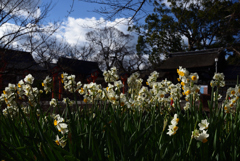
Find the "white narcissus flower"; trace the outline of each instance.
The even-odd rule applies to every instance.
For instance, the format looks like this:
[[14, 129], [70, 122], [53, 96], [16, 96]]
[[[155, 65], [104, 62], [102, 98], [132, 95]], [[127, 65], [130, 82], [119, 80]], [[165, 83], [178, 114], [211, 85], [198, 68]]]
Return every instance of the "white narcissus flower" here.
[[186, 102], [185, 106], [183, 107], [185, 111], [189, 109], [190, 107], [190, 102]]
[[176, 132], [178, 129], [177, 125], [179, 120], [179, 117], [178, 119], [177, 114], [175, 114], [173, 119], [171, 121], [171, 125], [168, 126], [168, 130], [167, 134], [170, 136], [174, 135], [175, 133], [176, 135]]
[[119, 81], [115, 81], [114, 84], [114, 86], [118, 89], [122, 88], [123, 86], [122, 81], [120, 79]]
[[205, 143], [209, 140], [206, 139], [209, 137], [209, 134], [207, 134], [207, 131], [203, 130], [202, 133], [200, 133], [197, 137], [196, 135], [195, 139], [200, 141], [204, 143]]
[[66, 139], [65, 141], [63, 136], [60, 140], [59, 137], [60, 136], [56, 135], [55, 143], [63, 148], [66, 146]]
[[174, 135], [175, 133], [176, 135], [176, 131], [178, 130], [178, 127], [175, 125], [169, 125], [168, 132], [166, 133], [170, 136]]
[[177, 72], [179, 75], [181, 80], [182, 77], [186, 77], [190, 74], [189, 73], [186, 69], [187, 68], [182, 68], [180, 65], [178, 70], [177, 68]]
[[61, 122], [59, 123], [58, 123], [56, 127], [57, 127], [58, 131], [62, 133], [63, 134], [69, 133], [68, 132], [68, 125], [65, 123]]
[[198, 74], [196, 73], [192, 73], [189, 75], [191, 82], [197, 83], [197, 82], [199, 78]]
[[215, 73], [214, 77], [213, 75], [213, 79], [214, 79], [218, 81], [223, 81], [224, 79], [224, 74], [222, 73]]
[[227, 89], [227, 95], [231, 97], [235, 96], [236, 93], [235, 88], [230, 87], [230, 88]]
[[207, 119], [203, 120], [202, 119], [201, 123], [198, 124], [200, 130], [208, 129], [209, 122], [208, 124]]
[[179, 121], [179, 119], [177, 115], [178, 114], [174, 114], [174, 117], [171, 122], [172, 125], [177, 125]]
[[34, 78], [31, 74], [28, 74], [24, 79], [25, 82], [31, 84], [33, 84]]
[[196, 129], [193, 131], [192, 132], [191, 138], [195, 138], [196, 139], [200, 134], [199, 130]]
[[56, 107], [57, 106], [57, 102], [55, 98], [52, 98], [50, 102], [50, 106]]

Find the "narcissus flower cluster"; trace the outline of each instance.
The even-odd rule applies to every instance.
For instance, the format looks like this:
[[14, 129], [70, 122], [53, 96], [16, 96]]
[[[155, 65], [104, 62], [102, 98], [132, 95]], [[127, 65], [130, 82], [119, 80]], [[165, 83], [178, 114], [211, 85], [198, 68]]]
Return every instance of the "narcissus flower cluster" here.
[[62, 73], [64, 74], [61, 74], [62, 81], [64, 85], [64, 89], [70, 92], [71, 93], [73, 93], [77, 91], [81, 88], [82, 84], [80, 81], [76, 83], [75, 79], [75, 75], [69, 75], [66, 73]]
[[184, 68], [183, 69], [180, 65], [179, 69], [177, 69], [177, 72], [179, 76], [178, 80], [181, 81], [182, 90], [183, 90], [182, 94], [185, 95], [185, 100], [188, 101], [189, 101], [190, 95], [194, 96], [193, 97], [193, 100], [198, 100], [199, 98], [200, 86], [196, 85], [196, 84], [198, 81], [199, 77], [197, 73], [189, 73], [189, 71]]
[[199, 129], [200, 130], [196, 129], [193, 131], [192, 132], [192, 138], [196, 138], [195, 139], [204, 143], [205, 143], [209, 140], [206, 139], [209, 137], [209, 133], [208, 135], [206, 129], [208, 129], [209, 124], [206, 119], [204, 120], [202, 120], [201, 123], [198, 124], [199, 128]]
[[170, 136], [175, 135], [177, 130], [178, 130], [177, 123], [178, 125], [179, 119], [177, 114], [174, 114], [174, 117], [171, 121], [171, 125], [168, 126], [168, 130], [167, 134]]
[[17, 85], [9, 83], [7, 87], [3, 90], [3, 92], [0, 97], [0, 101], [5, 103], [8, 106], [4, 109], [3, 110], [3, 115], [10, 115], [10, 117], [13, 117], [19, 112], [18, 105], [17, 101], [25, 99], [25, 102], [20, 105], [21, 108], [25, 114], [29, 114], [30, 110], [29, 111], [30, 107], [33, 107], [37, 105], [38, 95], [39, 97], [39, 92], [38, 88], [32, 86], [34, 79], [32, 75], [30, 74], [29, 74], [23, 79], [25, 80], [20, 80]]
[[58, 114], [54, 116], [53, 114], [54, 123], [53, 121], [53, 123], [54, 125], [61, 134], [62, 136], [63, 137], [59, 138], [59, 135], [56, 135], [55, 143], [63, 148], [65, 147], [67, 142], [65, 141], [67, 141], [66, 136], [68, 133], [68, 127], [67, 122], [66, 124], [64, 118], [60, 117], [60, 115]]
[[48, 75], [44, 80], [42, 84], [42, 86], [43, 86], [46, 93], [47, 94], [49, 92], [51, 92], [51, 86], [52, 80]]

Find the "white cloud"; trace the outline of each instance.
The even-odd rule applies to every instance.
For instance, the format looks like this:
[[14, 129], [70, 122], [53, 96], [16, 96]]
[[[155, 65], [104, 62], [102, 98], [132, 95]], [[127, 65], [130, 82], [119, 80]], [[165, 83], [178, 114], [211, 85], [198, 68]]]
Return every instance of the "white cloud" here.
[[25, 18], [33, 17], [34, 18], [38, 18], [41, 14], [41, 9], [39, 8], [40, 0], [20, 0], [22, 1], [16, 0], [2, 0], [1, 3], [0, 9], [5, 11], [6, 14], [10, 13], [10, 15], [13, 15], [21, 17], [21, 16]]
[[[96, 28], [110, 27], [114, 27], [123, 32], [126, 34], [133, 34], [128, 31], [127, 32], [128, 27], [127, 22], [128, 24], [128, 19], [122, 18], [116, 19], [113, 21], [105, 21], [103, 18], [97, 19], [95, 17], [89, 18], [78, 18], [68, 17], [68, 19], [64, 22], [62, 27], [61, 28], [56, 34], [57, 37], [63, 37], [68, 43], [72, 45], [79, 44], [86, 42], [85, 36], [87, 32], [94, 30]], [[137, 42], [137, 35], [132, 35], [134, 36], [134, 38], [133, 42]]]

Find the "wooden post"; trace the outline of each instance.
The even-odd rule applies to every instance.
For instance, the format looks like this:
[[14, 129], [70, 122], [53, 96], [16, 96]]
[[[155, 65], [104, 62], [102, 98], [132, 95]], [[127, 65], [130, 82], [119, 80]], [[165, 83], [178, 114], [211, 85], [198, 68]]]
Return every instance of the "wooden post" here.
[[59, 83], [59, 90], [58, 99], [61, 100], [62, 98], [62, 86], [61, 77], [58, 77]]
[[127, 78], [127, 76], [129, 75], [125, 74], [121, 76], [121, 79], [123, 84], [122, 93], [125, 94], [125, 86]]
[[53, 85], [52, 94], [52, 98], [54, 98], [54, 95], [56, 83], [56, 77], [58, 73], [53, 73]]

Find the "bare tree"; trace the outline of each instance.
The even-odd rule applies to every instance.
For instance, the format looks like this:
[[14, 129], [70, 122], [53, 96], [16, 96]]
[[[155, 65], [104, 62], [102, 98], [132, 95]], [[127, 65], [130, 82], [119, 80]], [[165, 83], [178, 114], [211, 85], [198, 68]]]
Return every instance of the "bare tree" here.
[[147, 16], [149, 14], [147, 10], [143, 8], [146, 4], [147, 5], [151, 4], [153, 0], [78, 0], [81, 1], [91, 3], [99, 4], [102, 7], [97, 8], [92, 11], [98, 13], [106, 18], [106, 19], [111, 20], [119, 16], [127, 17], [131, 17], [129, 21], [129, 22], [134, 19], [136, 19], [137, 20]]
[[51, 1], [50, 3], [45, 3], [44, 5], [42, 2], [40, 6], [40, 0], [1, 0], [0, 3], [0, 29], [1, 33], [0, 36], [1, 48], [6, 48], [13, 47], [13, 46], [17, 41], [21, 41], [23, 40], [25, 35], [27, 35], [31, 33], [43, 31], [45, 29], [41, 27], [44, 25], [44, 20], [50, 11], [52, 7]]
[[101, 70], [109, 70], [111, 67], [116, 66], [123, 72], [128, 72], [130, 73], [135, 70], [141, 70], [141, 67], [145, 66], [146, 68], [147, 61], [143, 57], [135, 55], [135, 44], [132, 42], [134, 37], [128, 34], [125, 34], [117, 29], [112, 27], [106, 27], [102, 29], [98, 29], [88, 32], [86, 35], [86, 40], [88, 40], [91, 45], [95, 47], [95, 53], [93, 54], [92, 55], [91, 59], [98, 62]]
[[86, 43], [83, 45], [78, 44], [72, 45], [67, 45], [69, 46], [65, 48], [65, 56], [67, 56], [71, 58], [76, 59], [86, 60], [90, 59], [95, 51], [94, 52], [94, 48], [92, 44]]

